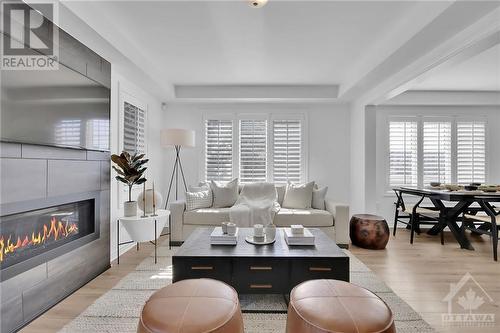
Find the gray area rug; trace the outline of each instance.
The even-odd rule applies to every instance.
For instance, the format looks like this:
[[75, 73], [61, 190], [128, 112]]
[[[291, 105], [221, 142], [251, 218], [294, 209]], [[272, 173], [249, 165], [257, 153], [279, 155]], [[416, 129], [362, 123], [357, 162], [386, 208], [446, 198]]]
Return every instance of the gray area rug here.
[[[136, 332], [139, 315], [143, 305], [153, 292], [171, 283], [172, 273], [171, 257], [177, 248], [169, 250], [165, 243], [158, 250], [158, 263], [154, 265], [154, 257], [150, 256], [142, 261], [135, 270], [127, 275], [110, 290], [100, 297], [81, 314], [62, 329], [59, 333], [121, 333]], [[423, 333], [435, 331], [410, 306], [399, 297], [365, 265], [349, 251], [345, 250], [350, 258], [350, 282], [372, 291], [384, 300], [392, 310], [394, 315], [398, 333]], [[240, 295], [240, 300], [244, 321], [246, 333], [274, 333], [285, 332], [287, 306], [282, 295]]]

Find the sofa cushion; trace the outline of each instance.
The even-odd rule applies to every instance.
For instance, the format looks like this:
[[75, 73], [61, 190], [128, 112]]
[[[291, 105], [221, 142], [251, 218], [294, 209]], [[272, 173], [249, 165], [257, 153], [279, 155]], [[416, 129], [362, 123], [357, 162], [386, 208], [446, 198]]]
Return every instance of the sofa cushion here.
[[229, 182], [217, 182], [212, 180], [210, 186], [212, 190], [213, 196], [213, 208], [220, 208], [229, 207], [233, 206], [237, 199], [239, 194], [238, 191], [238, 180], [237, 178]]
[[319, 187], [316, 183], [312, 194], [312, 208], [316, 209], [325, 210], [325, 200], [328, 189], [328, 186], [323, 187]]
[[223, 222], [229, 222], [229, 214], [230, 208], [203, 208], [184, 212], [184, 224], [197, 225], [219, 225]]
[[274, 219], [274, 224], [279, 227], [287, 227], [294, 224], [300, 224], [306, 227], [325, 227], [334, 225], [334, 220], [333, 215], [329, 212], [324, 210], [312, 209], [295, 209], [281, 208], [277, 214]]
[[303, 184], [296, 184], [289, 182], [287, 187], [282, 206], [286, 208], [300, 209], [304, 209], [311, 208], [313, 187], [314, 187], [315, 181]]

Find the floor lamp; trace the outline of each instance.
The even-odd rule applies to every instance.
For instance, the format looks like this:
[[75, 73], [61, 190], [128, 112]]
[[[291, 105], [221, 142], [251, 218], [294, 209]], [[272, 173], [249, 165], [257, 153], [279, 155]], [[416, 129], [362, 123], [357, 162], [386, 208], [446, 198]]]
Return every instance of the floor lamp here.
[[165, 208], [166, 210], [168, 204], [172, 188], [173, 183], [175, 177], [175, 199], [178, 200], [178, 194], [179, 172], [180, 172], [182, 179], [185, 191], [187, 191], [187, 187], [183, 169], [180, 156], [181, 148], [186, 147], [195, 147], [195, 131], [191, 130], [183, 129], [166, 129], [161, 131], [161, 146], [165, 148], [170, 147], [174, 147], [176, 156], [169, 185], [166, 199]]

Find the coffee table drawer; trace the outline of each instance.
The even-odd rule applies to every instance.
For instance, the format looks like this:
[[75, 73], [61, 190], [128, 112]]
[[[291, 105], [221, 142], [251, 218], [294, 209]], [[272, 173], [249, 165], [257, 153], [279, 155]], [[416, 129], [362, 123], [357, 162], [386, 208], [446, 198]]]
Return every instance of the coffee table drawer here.
[[254, 258], [250, 259], [239, 259], [233, 261], [234, 268], [233, 277], [233, 284], [239, 293], [282, 293], [286, 291], [288, 285], [289, 267], [288, 260], [281, 260], [265, 258]]
[[174, 263], [173, 282], [174, 282], [186, 279], [199, 278], [210, 278], [230, 283], [231, 281], [231, 266], [229, 260], [205, 258], [197, 258], [195, 259], [177, 259]]
[[304, 259], [291, 261], [291, 289], [302, 282], [314, 279], [334, 279], [346, 281], [349, 281], [349, 265], [348, 258], [340, 258], [336, 259]]

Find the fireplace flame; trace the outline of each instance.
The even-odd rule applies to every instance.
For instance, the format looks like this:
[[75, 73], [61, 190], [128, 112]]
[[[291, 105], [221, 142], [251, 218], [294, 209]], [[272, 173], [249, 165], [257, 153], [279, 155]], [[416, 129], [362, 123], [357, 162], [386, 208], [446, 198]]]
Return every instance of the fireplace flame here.
[[31, 236], [27, 235], [23, 236], [18, 236], [16, 240], [12, 240], [12, 235], [8, 236], [6, 241], [3, 234], [0, 237], [0, 262], [3, 262], [5, 256], [32, 245], [37, 245], [44, 244], [50, 240], [57, 241], [58, 239], [62, 239], [74, 234], [78, 233], [78, 228], [77, 224], [67, 222], [57, 221], [55, 217], [52, 217], [50, 221], [50, 225], [44, 224], [43, 227], [43, 231], [38, 231], [38, 233], [32, 232]]

